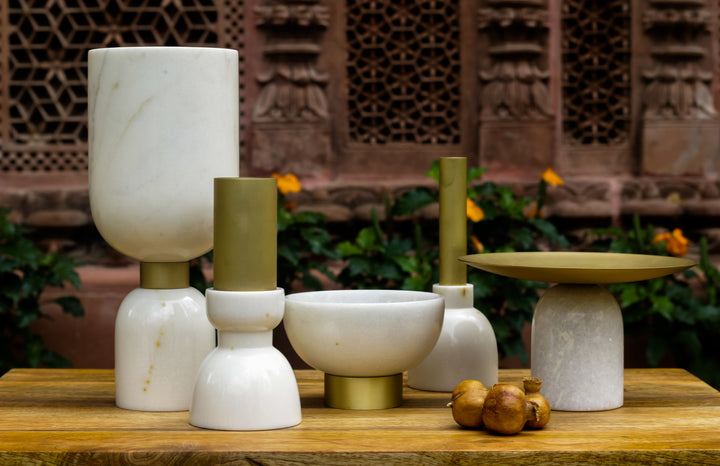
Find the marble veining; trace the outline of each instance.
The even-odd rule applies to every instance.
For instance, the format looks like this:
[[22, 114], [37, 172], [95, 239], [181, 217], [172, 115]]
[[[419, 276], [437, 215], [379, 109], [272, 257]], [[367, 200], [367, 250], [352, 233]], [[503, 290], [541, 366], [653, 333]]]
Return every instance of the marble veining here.
[[106, 241], [122, 253], [147, 262], [185, 261], [203, 254], [212, 248], [213, 178], [218, 177], [237, 176], [239, 172], [239, 117], [238, 56], [235, 50], [179, 47], [134, 47], [93, 50], [89, 52], [89, 153], [90, 203], [95, 224]]

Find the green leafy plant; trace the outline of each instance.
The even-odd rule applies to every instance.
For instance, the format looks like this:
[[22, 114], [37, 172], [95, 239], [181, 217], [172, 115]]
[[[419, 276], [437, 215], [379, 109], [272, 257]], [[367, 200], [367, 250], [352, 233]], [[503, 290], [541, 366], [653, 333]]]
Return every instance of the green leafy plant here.
[[338, 255], [348, 262], [338, 276], [339, 283], [348, 288], [396, 288], [408, 290], [425, 290], [430, 288], [437, 279], [437, 270], [436, 263], [438, 251], [429, 247], [423, 234], [424, 228], [435, 228], [429, 231], [437, 231], [437, 227], [417, 219], [412, 222], [411, 229], [412, 233], [408, 234], [406, 229], [398, 230], [396, 223], [397, 217], [411, 213], [434, 201], [435, 197], [426, 198], [416, 190], [406, 193], [393, 203], [386, 197], [386, 216], [384, 230], [375, 209], [371, 213], [371, 225], [360, 230], [354, 241], [343, 241], [337, 246]]
[[[29, 230], [13, 223], [8, 218], [10, 210], [6, 208], [0, 208], [0, 375], [13, 367], [36, 367], [40, 366], [59, 367], [69, 366], [70, 362], [58, 354], [45, 348], [40, 336], [32, 332], [30, 325], [37, 320], [49, 317], [43, 312], [42, 306], [47, 303], [41, 300], [42, 293], [49, 287], [62, 287], [68, 282], [78, 289], [81, 285], [79, 277], [75, 270], [76, 263], [69, 257], [56, 253], [43, 253], [27, 235]], [[63, 312], [75, 316], [84, 316], [84, 310], [79, 300], [73, 296], [65, 296], [51, 300], [61, 307]]]
[[[718, 304], [717, 289], [720, 284], [720, 271], [710, 263], [706, 239], [702, 238], [699, 243], [700, 249], [699, 267], [676, 274], [645, 281], [612, 285], [607, 288], [617, 297], [622, 308], [626, 335], [630, 336], [645, 335], [648, 339], [645, 355], [648, 366], [656, 367], [667, 357], [671, 357], [675, 365], [686, 369], [716, 387], [720, 387], [720, 362], [717, 357], [720, 351], [720, 308]], [[591, 245], [593, 249], [622, 253], [668, 255], [668, 250], [673, 250], [666, 240], [660, 240], [663, 235], [657, 235], [652, 225], [643, 226], [637, 214], [630, 229], [612, 228], [593, 230], [594, 240]]]
[[335, 278], [334, 274], [327, 268], [327, 261], [338, 258], [332, 244], [332, 239], [326, 227], [326, 219], [324, 215], [316, 212], [304, 212], [294, 213], [291, 209], [287, 208], [284, 194], [279, 193], [278, 211], [277, 215], [278, 221], [278, 284], [290, 293], [294, 283], [300, 283], [304, 289], [322, 290], [322, 284], [316, 273], [323, 274], [331, 279]]
[[[360, 230], [354, 241], [345, 241], [339, 244], [338, 252], [348, 262], [337, 278], [344, 287], [382, 288], [397, 288], [429, 291], [438, 278], [437, 219], [429, 220], [413, 214], [425, 207], [438, 201], [437, 189], [423, 188], [408, 190], [392, 202], [387, 198], [385, 207], [386, 219], [381, 223], [375, 211], [372, 216], [372, 224]], [[532, 201], [529, 197], [517, 197], [510, 189], [491, 182], [477, 183], [485, 172], [485, 168], [471, 167], [468, 171], [468, 195], [483, 212], [484, 218], [478, 222], [468, 221], [468, 250], [472, 251], [481, 244], [484, 251], [518, 251], [537, 250], [539, 240], [565, 247], [569, 243], [548, 220], [536, 217], [527, 217], [525, 213]], [[475, 304], [490, 320], [495, 330], [501, 356], [517, 356], [524, 364], [528, 361], [527, 352], [522, 339], [523, 326], [532, 319], [533, 307], [538, 298], [537, 289], [546, 285], [540, 283], [508, 279], [470, 268], [467, 281], [474, 285]], [[434, 162], [427, 175], [439, 181], [439, 162]], [[411, 227], [402, 229], [398, 227], [398, 218], [411, 218]]]

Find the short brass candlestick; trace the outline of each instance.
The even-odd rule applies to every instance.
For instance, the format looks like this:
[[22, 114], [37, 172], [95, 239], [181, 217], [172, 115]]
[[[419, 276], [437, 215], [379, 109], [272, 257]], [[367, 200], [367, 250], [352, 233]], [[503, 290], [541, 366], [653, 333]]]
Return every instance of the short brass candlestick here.
[[277, 239], [277, 180], [273, 178], [221, 178], [215, 180], [215, 210], [214, 214], [215, 234], [215, 287], [207, 290], [208, 318], [218, 330], [218, 346], [206, 359], [200, 369], [195, 387], [189, 422], [198, 427], [223, 430], [259, 430], [285, 428], [301, 422], [299, 392], [292, 368], [284, 356], [272, 346], [272, 331], [282, 320], [284, 313], [284, 290], [276, 287]]

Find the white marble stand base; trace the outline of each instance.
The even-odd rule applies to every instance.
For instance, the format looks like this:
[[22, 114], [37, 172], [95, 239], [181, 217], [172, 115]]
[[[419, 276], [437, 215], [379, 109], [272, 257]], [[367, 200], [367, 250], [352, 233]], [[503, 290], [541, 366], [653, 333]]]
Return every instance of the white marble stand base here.
[[431, 353], [418, 365], [408, 371], [408, 385], [412, 388], [429, 391], [452, 392], [456, 385], [464, 380], [472, 379], [481, 381], [487, 388], [498, 382], [498, 355], [496, 339], [491, 324], [483, 313], [473, 307], [473, 285], [443, 286], [435, 284], [432, 291], [441, 295], [445, 298], [445, 311], [441, 334]]
[[557, 285], [546, 292], [537, 304], [532, 325], [531, 361], [532, 375], [543, 379], [542, 392], [549, 402], [552, 410], [577, 411], [594, 411], [615, 409], [623, 405], [624, 334], [621, 310], [612, 294], [604, 288], [594, 285]]
[[284, 313], [284, 290], [237, 292], [208, 289], [207, 294], [209, 319], [219, 330], [219, 345], [203, 362], [196, 381], [189, 421], [193, 426], [219, 430], [266, 430], [290, 427], [301, 423], [300, 399], [296, 380], [292, 369], [286, 358], [272, 345], [272, 331], [280, 322]]
[[201, 363], [215, 346], [215, 331], [206, 316], [205, 297], [195, 288], [169, 289], [151, 289], [137, 288], [127, 295], [119, 308], [115, 325], [115, 381], [117, 406], [125, 409], [145, 411], [187, 411], [190, 406], [195, 379]]

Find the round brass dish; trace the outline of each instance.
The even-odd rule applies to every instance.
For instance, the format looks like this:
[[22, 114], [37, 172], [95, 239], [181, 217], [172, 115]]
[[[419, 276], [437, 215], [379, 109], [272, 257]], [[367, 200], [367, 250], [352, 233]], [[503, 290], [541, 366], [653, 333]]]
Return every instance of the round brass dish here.
[[664, 256], [594, 252], [509, 252], [507, 253], [490, 253], [461, 256], [459, 260], [473, 267], [500, 275], [521, 279], [554, 283], [577, 284], [604, 284], [640, 281], [675, 273], [697, 265], [695, 261], [688, 259]]
[[402, 373], [389, 376], [373, 377], [347, 377], [331, 375], [326, 373], [324, 377], [324, 399], [327, 406], [334, 408], [359, 410], [382, 409], [397, 407], [402, 403], [402, 386], [403, 382]]

